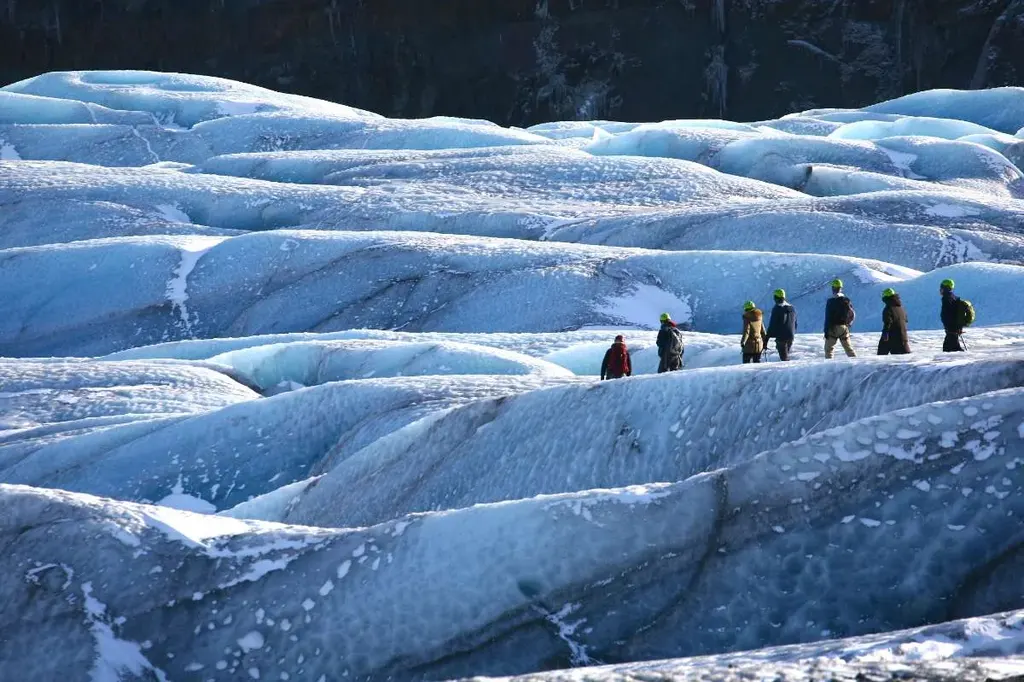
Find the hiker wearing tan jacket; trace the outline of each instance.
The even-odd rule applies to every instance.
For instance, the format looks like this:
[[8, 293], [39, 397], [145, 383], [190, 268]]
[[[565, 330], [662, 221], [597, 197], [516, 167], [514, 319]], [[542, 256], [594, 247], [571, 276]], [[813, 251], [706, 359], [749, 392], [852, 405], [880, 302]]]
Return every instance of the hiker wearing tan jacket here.
[[741, 340], [741, 344], [744, 364], [751, 363], [760, 363], [762, 354], [766, 347], [768, 338], [763, 322], [763, 314], [752, 301], [748, 301], [744, 304], [743, 325], [743, 332]]

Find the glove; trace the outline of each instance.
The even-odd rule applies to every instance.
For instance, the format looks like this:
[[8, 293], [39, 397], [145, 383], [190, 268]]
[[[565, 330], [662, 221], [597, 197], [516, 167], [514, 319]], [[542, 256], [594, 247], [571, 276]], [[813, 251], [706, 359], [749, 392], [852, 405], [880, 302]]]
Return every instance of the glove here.
[[881, 339], [884, 342], [888, 342], [889, 338], [889, 334], [887, 333], [883, 333]]

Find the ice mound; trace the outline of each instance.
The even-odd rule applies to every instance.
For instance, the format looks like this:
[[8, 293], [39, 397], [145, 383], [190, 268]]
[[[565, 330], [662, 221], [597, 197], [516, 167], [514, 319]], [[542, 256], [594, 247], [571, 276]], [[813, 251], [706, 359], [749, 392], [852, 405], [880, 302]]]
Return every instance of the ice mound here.
[[[280, 679], [280, 675], [411, 679], [510, 674], [568, 665], [686, 656], [852, 636], [998, 612], [1020, 602], [1015, 573], [1022, 547], [1020, 467], [1007, 468], [1024, 456], [1018, 425], [1024, 418], [1020, 388], [884, 414], [766, 452], [751, 460], [679, 483], [575, 493], [413, 516], [358, 530], [320, 530], [210, 517], [24, 486], [0, 486], [0, 534], [11, 548], [0, 557], [0, 569], [25, 579], [6, 583], [9, 597], [0, 604], [0, 654], [18, 669], [42, 678], [69, 676], [83, 664], [178, 677], [202, 670]], [[29, 644], [46, 634], [65, 643], [53, 656], [35, 657]], [[1017, 617], [1002, 620], [1004, 652], [1019, 650]], [[24, 614], [56, 609], [69, 618], [24, 620]], [[993, 577], [982, 584], [970, 580], [981, 572]], [[825, 643], [823, 654], [843, 646]], [[113, 658], [112, 648], [132, 655]]]
[[[69, 422], [74, 423], [97, 418], [121, 416], [140, 418], [149, 415], [191, 414], [216, 409], [256, 398], [258, 394], [219, 371], [195, 364], [159, 362], [96, 362], [73, 360], [41, 361], [0, 359], [0, 410], [4, 430], [33, 428]], [[2, 433], [0, 439], [9, 442], [10, 433]]]
[[[331, 468], [375, 440], [423, 418], [480, 399], [504, 396], [574, 380], [570, 377], [539, 377], [462, 376], [458, 377], [383, 379], [336, 383], [290, 392], [265, 400], [250, 400], [256, 395], [247, 391], [246, 401], [186, 410], [160, 406], [157, 414], [140, 415], [134, 404], [114, 400], [100, 402], [91, 412], [108, 416], [104, 422], [83, 419], [50, 425], [12, 424], [18, 431], [0, 435], [0, 480], [111, 496], [120, 499], [157, 503], [172, 495], [187, 495], [215, 509], [224, 509]], [[144, 383], [138, 387], [124, 386], [119, 392], [156, 393]], [[127, 373], [137, 363], [122, 363]], [[59, 402], [51, 411], [62, 409]]]
[[265, 391], [283, 385], [313, 386], [332, 381], [377, 377], [464, 374], [509, 375], [534, 374], [556, 376], [571, 376], [570, 372], [556, 365], [512, 352], [457, 343], [406, 343], [378, 340], [353, 340], [347, 341], [304, 342], [265, 346], [235, 351], [213, 357], [211, 362], [230, 366]]
[[[616, 487], [654, 481], [673, 481], [740, 462], [775, 446], [882, 412], [1024, 384], [1024, 364], [1018, 354], [1012, 358], [938, 362], [931, 358], [909, 362], [885, 361], [839, 364], [773, 364], [755, 373], [749, 367], [701, 370], [605, 383], [599, 386], [570, 386], [468, 405], [383, 438], [338, 466], [306, 492], [287, 517], [287, 522], [331, 526], [365, 525], [409, 513], [583, 489]], [[554, 431], [542, 427], [554, 423]]]
[[[95, 71], [50, 73], [5, 86], [3, 92], [46, 98], [20, 105], [17, 111], [20, 115], [16, 123], [56, 123], [54, 112], [69, 110], [71, 103], [89, 103], [120, 112], [142, 112], [150, 114], [150, 122], [170, 126], [191, 127], [201, 122], [226, 117], [249, 115], [266, 112], [307, 113], [342, 119], [376, 119], [376, 115], [350, 107], [305, 97], [284, 94], [258, 87], [216, 77], [144, 71]], [[84, 121], [78, 119], [76, 123], [97, 123], [95, 119]]]
[[[208, 236], [125, 238], [6, 250], [0, 254], [0, 289], [9, 293], [7, 314], [0, 319], [0, 353], [11, 355], [96, 355], [162, 341], [303, 331], [331, 331], [366, 327], [418, 331], [556, 331], [597, 325], [657, 327], [660, 312], [669, 311], [679, 323], [700, 331], [719, 332], [736, 330], [743, 299], [766, 300], [780, 283], [795, 292], [794, 300], [821, 309], [828, 294], [820, 285], [839, 275], [848, 280], [851, 297], [863, 294], [877, 301], [882, 288], [903, 282], [908, 303], [917, 295], [933, 304], [939, 279], [952, 275], [977, 287], [973, 297], [988, 324], [1024, 320], [1024, 303], [1005, 302], [1005, 288], [1019, 286], [1024, 270], [1012, 266], [969, 264], [923, 274], [882, 262], [831, 256], [717, 251], [671, 253], [589, 246], [393, 232], [350, 233], [276, 230], [229, 238]], [[865, 314], [864, 324], [876, 324], [880, 311]], [[937, 319], [914, 320], [919, 327], [936, 327]]]

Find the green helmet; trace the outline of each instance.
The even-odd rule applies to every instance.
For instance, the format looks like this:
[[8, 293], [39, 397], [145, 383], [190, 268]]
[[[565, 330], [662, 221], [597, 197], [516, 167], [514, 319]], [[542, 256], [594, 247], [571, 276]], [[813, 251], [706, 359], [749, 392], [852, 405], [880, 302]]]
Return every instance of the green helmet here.
[[774, 298], [779, 299], [786, 299], [786, 293], [784, 289], [780, 288], [774, 291]]
[[883, 291], [881, 296], [883, 300], [896, 296], [897, 292], [892, 288], [888, 288]]
[[752, 310], [756, 308], [756, 306], [754, 302], [749, 300], [744, 303], [744, 311], [748, 311]]
[[941, 288], [952, 290], [955, 288], [955, 282], [951, 279], [943, 279], [940, 285]]
[[671, 320], [670, 314], [666, 313], [662, 313], [660, 316], [660, 321], [662, 322], [666, 322]]
[[833, 289], [842, 289], [844, 285], [843, 284], [842, 280], [837, 278], [837, 279], [832, 280], [831, 285]]

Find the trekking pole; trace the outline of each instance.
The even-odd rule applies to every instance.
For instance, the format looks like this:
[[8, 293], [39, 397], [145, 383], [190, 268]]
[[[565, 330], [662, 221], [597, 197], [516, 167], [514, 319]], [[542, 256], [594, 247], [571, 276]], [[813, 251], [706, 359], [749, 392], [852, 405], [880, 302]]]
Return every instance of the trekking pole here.
[[962, 331], [959, 335], [959, 339], [962, 346], [965, 352], [968, 350], [967, 345], [965, 341]]

